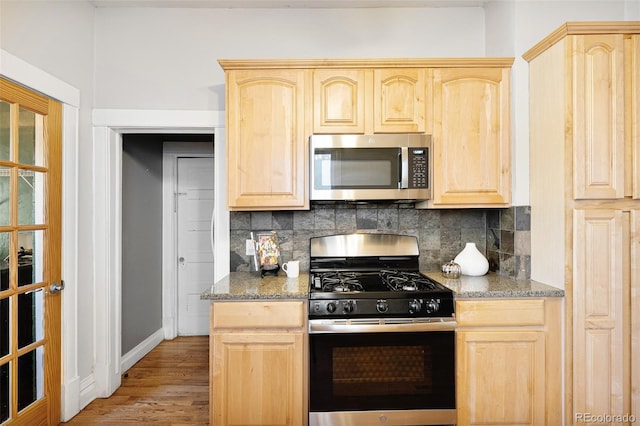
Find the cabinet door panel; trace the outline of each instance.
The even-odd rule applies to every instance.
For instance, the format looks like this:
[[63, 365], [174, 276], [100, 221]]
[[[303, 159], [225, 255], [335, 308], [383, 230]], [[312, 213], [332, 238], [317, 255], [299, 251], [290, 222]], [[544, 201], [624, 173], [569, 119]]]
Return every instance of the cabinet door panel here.
[[575, 88], [573, 101], [574, 113], [574, 152], [575, 158], [574, 183], [575, 199], [609, 199], [622, 198], [624, 194], [624, 101], [625, 97], [624, 60], [624, 35], [574, 36], [574, 57]]
[[631, 298], [630, 302], [631, 332], [631, 346], [630, 351], [631, 355], [631, 411], [636, 417], [640, 416], [640, 355], [640, 319], [640, 209], [631, 211], [630, 240], [630, 292]]
[[487, 425], [491, 424], [530, 425], [545, 424], [545, 334], [539, 331], [460, 331], [457, 333], [458, 363], [457, 388], [458, 396], [458, 425]]
[[243, 70], [228, 72], [227, 79], [228, 95], [227, 116], [228, 204], [231, 209], [242, 210], [261, 209], [308, 208], [306, 181], [307, 160], [305, 125], [305, 99], [304, 94], [305, 74], [304, 70]]
[[623, 333], [623, 264], [625, 256], [623, 249], [624, 224], [622, 211], [614, 210], [574, 210], [574, 299], [573, 304], [574, 320], [573, 371], [574, 413], [624, 413], [623, 393], [625, 388]]
[[303, 360], [300, 356], [303, 352], [303, 333], [270, 334], [266, 333], [255, 334], [249, 333], [215, 334], [213, 336], [213, 364], [212, 369], [213, 391], [213, 424], [229, 426], [252, 425], [277, 425], [296, 426], [306, 424], [303, 418], [304, 413], [303, 394]]
[[314, 90], [314, 133], [352, 133], [361, 134], [365, 133], [365, 119], [369, 102], [366, 101], [367, 87], [365, 76], [370, 76], [370, 72], [362, 70], [332, 70], [314, 70], [313, 82]]
[[514, 301], [496, 300], [457, 300], [455, 306], [456, 318], [458, 326], [542, 326], [545, 322], [545, 299], [531, 299]]
[[510, 204], [511, 178], [509, 88], [509, 69], [443, 69], [434, 71], [434, 130], [433, 147], [434, 153], [433, 204], [489, 204], [506, 205]]
[[629, 41], [629, 49], [625, 52], [626, 58], [626, 64], [628, 64], [629, 88], [626, 92], [629, 96], [626, 120], [629, 130], [628, 132], [630, 140], [628, 142], [631, 146], [631, 150], [633, 157], [632, 175], [631, 180], [633, 188], [632, 194], [634, 199], [640, 199], [640, 35], [633, 35]]
[[374, 132], [379, 133], [410, 132], [424, 132], [426, 119], [425, 101], [427, 86], [426, 69], [375, 69], [374, 74]]
[[302, 329], [304, 325], [306, 313], [305, 304], [303, 301], [234, 301], [230, 302], [217, 302], [212, 305], [211, 315], [212, 327], [218, 329], [250, 329], [254, 330], [259, 329]]

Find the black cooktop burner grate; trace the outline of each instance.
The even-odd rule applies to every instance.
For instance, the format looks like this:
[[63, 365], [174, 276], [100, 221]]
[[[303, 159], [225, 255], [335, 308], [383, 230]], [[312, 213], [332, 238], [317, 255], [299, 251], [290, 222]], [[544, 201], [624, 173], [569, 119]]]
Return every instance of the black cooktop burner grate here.
[[437, 287], [435, 283], [428, 278], [416, 272], [401, 271], [393, 270], [380, 270], [380, 276], [384, 284], [392, 291], [414, 291], [435, 290]]
[[320, 278], [322, 287], [322, 291], [333, 292], [342, 292], [365, 291], [357, 273], [343, 272], [331, 272], [329, 273], [324, 273]]
[[329, 293], [366, 292], [386, 292], [407, 293], [440, 290], [443, 288], [430, 279], [418, 272], [391, 270], [381, 270], [377, 272], [355, 272], [339, 271], [316, 273], [312, 274], [312, 291], [317, 291]]

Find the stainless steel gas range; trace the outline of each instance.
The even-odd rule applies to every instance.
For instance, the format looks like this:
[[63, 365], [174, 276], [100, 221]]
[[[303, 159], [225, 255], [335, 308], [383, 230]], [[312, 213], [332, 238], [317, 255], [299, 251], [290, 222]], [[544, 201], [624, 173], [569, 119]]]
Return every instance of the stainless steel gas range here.
[[419, 249], [416, 237], [386, 234], [347, 234], [310, 238], [309, 336], [310, 358], [310, 426], [329, 425], [433, 425], [452, 424], [456, 422], [455, 392], [455, 319], [453, 292], [419, 272]]

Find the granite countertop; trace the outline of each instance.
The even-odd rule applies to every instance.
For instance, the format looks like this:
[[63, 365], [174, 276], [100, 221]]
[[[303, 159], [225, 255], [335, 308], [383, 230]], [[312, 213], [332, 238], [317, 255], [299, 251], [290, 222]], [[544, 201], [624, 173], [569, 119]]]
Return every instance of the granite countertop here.
[[[253, 272], [233, 272], [214, 284], [201, 294], [201, 299], [220, 300], [282, 299], [308, 299], [309, 278], [308, 273], [302, 273], [296, 278], [287, 278], [282, 272], [277, 276], [266, 276], [262, 279], [259, 273]], [[458, 279], [447, 279], [439, 272], [423, 272], [429, 277], [452, 290], [456, 298], [511, 298], [534, 297], [564, 297], [564, 290], [531, 280], [517, 280], [492, 273], [479, 277], [471, 277], [463, 276]]]
[[268, 275], [262, 278], [258, 272], [233, 272], [215, 283], [208, 289], [201, 294], [201, 299], [222, 300], [278, 299], [307, 299], [309, 287], [309, 275], [301, 272], [298, 278], [288, 278], [284, 273], [280, 272], [278, 276]]
[[464, 298], [511, 298], [534, 297], [564, 297], [564, 290], [535, 281], [531, 280], [516, 280], [512, 278], [491, 273], [478, 277], [462, 276], [458, 279], [453, 279], [447, 278], [440, 272], [423, 272], [430, 278], [442, 284], [454, 292], [455, 298], [459, 299]]

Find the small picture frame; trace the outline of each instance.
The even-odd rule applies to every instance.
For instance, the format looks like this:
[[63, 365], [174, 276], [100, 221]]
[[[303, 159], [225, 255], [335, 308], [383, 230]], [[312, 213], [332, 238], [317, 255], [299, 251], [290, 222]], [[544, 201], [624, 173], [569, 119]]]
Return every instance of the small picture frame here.
[[267, 233], [258, 233], [256, 243], [256, 253], [261, 273], [264, 277], [264, 273], [270, 273], [277, 274], [280, 268], [280, 251], [276, 232], [274, 231]]

